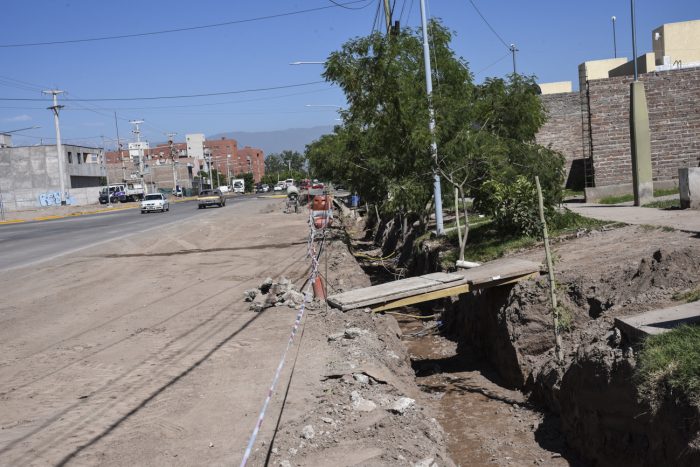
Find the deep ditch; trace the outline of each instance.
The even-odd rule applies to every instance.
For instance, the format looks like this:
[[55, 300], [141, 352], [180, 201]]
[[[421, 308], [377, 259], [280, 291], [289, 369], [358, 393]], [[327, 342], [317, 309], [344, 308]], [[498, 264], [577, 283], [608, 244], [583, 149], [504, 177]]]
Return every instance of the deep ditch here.
[[[456, 464], [652, 466], [657, 465], [700, 466], [700, 412], [681, 393], [666, 398], [656, 413], [640, 398], [633, 380], [638, 343], [627, 342], [613, 326], [614, 317], [671, 305], [673, 294], [696, 287], [700, 279], [700, 239], [681, 232], [650, 231], [637, 227], [627, 227], [611, 232], [590, 232], [559, 247], [561, 257], [558, 294], [570, 321], [565, 335], [564, 362], [556, 364], [553, 353], [553, 340], [546, 283], [544, 278], [433, 303], [433, 308], [422, 308], [426, 314], [441, 310], [440, 332], [414, 319], [398, 317], [420, 388], [431, 396], [447, 434], [448, 452]], [[396, 228], [390, 224], [377, 229], [382, 242], [381, 255], [400, 250], [400, 263], [411, 276], [439, 270], [440, 242], [427, 241], [415, 249], [410, 232], [404, 245]], [[364, 262], [365, 270], [376, 284], [395, 278], [385, 262]], [[519, 255], [540, 261], [543, 253], [537, 248]], [[634, 245], [621, 248], [620, 243], [634, 237], [639, 241]], [[419, 315], [419, 309], [402, 311]], [[369, 248], [370, 241], [358, 246]]]

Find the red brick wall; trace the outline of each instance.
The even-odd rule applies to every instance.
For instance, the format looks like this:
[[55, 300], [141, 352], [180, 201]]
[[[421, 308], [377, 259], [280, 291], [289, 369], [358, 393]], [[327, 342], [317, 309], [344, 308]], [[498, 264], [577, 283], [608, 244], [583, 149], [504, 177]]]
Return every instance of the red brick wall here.
[[581, 109], [581, 98], [578, 92], [541, 95], [547, 114], [547, 120], [536, 136], [537, 143], [562, 153], [566, 159], [565, 167], [566, 171], [566, 186], [570, 188], [583, 188], [583, 143]]
[[[696, 166], [700, 165], [700, 67], [682, 70], [643, 74], [639, 78], [645, 85], [649, 114], [653, 177], [655, 181], [677, 179], [679, 167]], [[594, 178], [596, 187], [632, 183], [629, 117], [629, 98], [631, 77], [616, 77], [588, 82]]]

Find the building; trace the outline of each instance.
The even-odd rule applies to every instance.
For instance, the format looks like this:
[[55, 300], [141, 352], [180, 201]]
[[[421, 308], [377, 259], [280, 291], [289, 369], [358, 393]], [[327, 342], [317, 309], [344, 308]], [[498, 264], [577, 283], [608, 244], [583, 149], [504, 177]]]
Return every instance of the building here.
[[[579, 92], [544, 92], [548, 89], [547, 82], [541, 85], [543, 92], [542, 99], [549, 118], [536, 136], [537, 142], [561, 152], [566, 157], [566, 187], [585, 190], [587, 201], [596, 201], [603, 197], [632, 193], [632, 181], [629, 95], [634, 63], [626, 58], [587, 61], [579, 65]], [[653, 179], [655, 190], [678, 186], [678, 168], [700, 166], [700, 52], [700, 21], [664, 24], [652, 32], [654, 52], [640, 55], [637, 59], [639, 79], [645, 86], [648, 111]], [[548, 88], [558, 91], [555, 86]]]
[[187, 156], [196, 159], [200, 159], [200, 160], [204, 158], [204, 149], [205, 135], [201, 133], [194, 134], [186, 134]]
[[656, 66], [662, 67], [666, 66], [680, 68], [700, 66], [700, 20], [689, 21], [665, 24], [657, 28], [652, 31], [652, 40], [654, 57]]
[[265, 174], [265, 159], [264, 152], [260, 149], [247, 146], [238, 150], [238, 166], [241, 170], [240, 172], [236, 172], [236, 174], [251, 172], [256, 183], [260, 182]]
[[[55, 145], [19, 146], [17, 147], [8, 145], [0, 148], [0, 191], [4, 208], [8, 211], [37, 208], [49, 204], [54, 204], [57, 197], [60, 203], [60, 176], [57, 149]], [[88, 204], [96, 202], [105, 172], [103, 153], [102, 148], [97, 148], [64, 144], [62, 150], [64, 159], [63, 170], [63, 178], [69, 204]]]

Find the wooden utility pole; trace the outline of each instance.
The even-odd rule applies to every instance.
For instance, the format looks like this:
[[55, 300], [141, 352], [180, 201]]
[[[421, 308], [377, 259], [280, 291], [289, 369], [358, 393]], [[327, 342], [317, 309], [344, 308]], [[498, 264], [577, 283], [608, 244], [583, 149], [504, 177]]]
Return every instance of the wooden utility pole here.
[[389, 0], [384, 0], [384, 8], [386, 24], [386, 30], [387, 34], [390, 34], [391, 30], [391, 22], [392, 22], [390, 5], [389, 4]]
[[535, 175], [538, 196], [539, 212], [540, 218], [542, 225], [544, 243], [550, 290], [550, 296], [553, 314], [555, 341], [555, 351], [556, 357], [559, 362], [563, 361], [562, 348], [562, 342], [559, 327], [559, 312], [555, 288], [555, 283], [552, 258], [550, 249], [548, 231], [544, 214], [544, 210], [543, 197], [539, 177]]

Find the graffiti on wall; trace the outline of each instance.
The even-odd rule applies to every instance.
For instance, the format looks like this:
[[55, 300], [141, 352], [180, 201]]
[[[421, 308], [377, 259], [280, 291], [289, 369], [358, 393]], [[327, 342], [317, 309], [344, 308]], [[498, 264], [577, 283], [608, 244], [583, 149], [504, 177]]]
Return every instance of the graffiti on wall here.
[[[57, 205], [60, 206], [61, 204], [61, 197], [60, 192], [48, 192], [44, 193], [41, 193], [38, 198], [40, 206], [44, 207]], [[74, 204], [75, 202], [74, 198], [70, 197], [69, 192], [66, 192], [65, 195], [66, 204], [69, 205]]]

